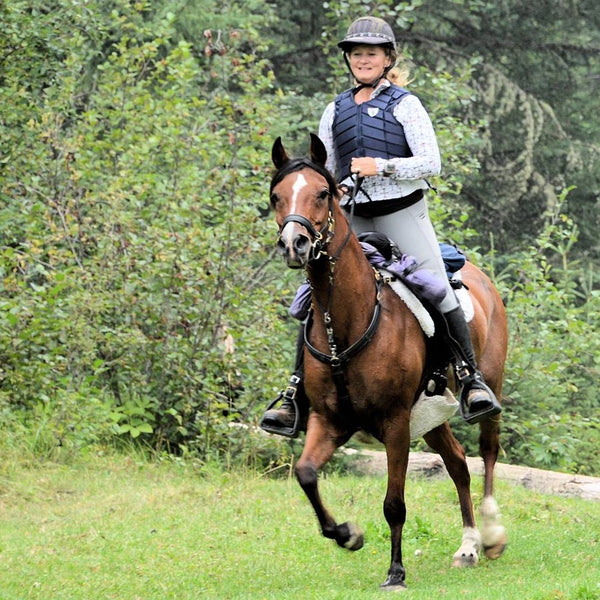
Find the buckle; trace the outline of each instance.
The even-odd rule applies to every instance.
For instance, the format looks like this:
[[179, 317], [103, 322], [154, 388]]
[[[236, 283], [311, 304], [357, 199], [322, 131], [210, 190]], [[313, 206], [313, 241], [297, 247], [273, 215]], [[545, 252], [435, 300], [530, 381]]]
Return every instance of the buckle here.
[[458, 379], [461, 384], [463, 384], [473, 378], [473, 374], [468, 364], [464, 361], [455, 365], [455, 372]]
[[301, 378], [296, 375], [292, 375], [289, 380], [288, 384], [283, 393], [283, 398], [294, 402], [297, 394], [298, 388], [299, 383], [302, 381]]

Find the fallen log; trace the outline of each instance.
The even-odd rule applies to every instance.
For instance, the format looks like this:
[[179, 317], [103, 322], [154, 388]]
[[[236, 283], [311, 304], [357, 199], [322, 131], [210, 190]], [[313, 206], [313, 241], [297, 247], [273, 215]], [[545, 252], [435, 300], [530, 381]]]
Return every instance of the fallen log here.
[[[595, 477], [549, 471], [536, 468], [497, 463], [495, 469], [495, 476], [500, 479], [507, 480], [524, 487], [541, 493], [595, 500], [600, 500], [600, 478]], [[448, 477], [443, 461], [437, 454], [421, 452], [410, 452], [408, 471], [416, 476], [433, 477]], [[351, 451], [355, 456], [357, 470], [365, 474], [385, 476], [387, 472], [386, 452], [364, 449], [359, 451]], [[468, 457], [467, 461], [472, 475], [483, 475], [483, 463], [482, 458]]]

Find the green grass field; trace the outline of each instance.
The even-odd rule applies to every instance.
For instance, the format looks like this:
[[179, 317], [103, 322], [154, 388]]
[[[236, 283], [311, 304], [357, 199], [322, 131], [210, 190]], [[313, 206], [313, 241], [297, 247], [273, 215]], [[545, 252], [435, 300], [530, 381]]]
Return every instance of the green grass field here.
[[[161, 599], [346, 599], [381, 598], [389, 593], [378, 590], [388, 568], [389, 534], [382, 512], [385, 483], [381, 478], [331, 475], [323, 478], [321, 493], [338, 520], [354, 520], [366, 531], [366, 547], [352, 554], [321, 537], [311, 508], [293, 478], [271, 479], [250, 474], [200, 471], [189, 465], [151, 464], [131, 458], [93, 458], [68, 467], [50, 464], [36, 466], [3, 468], [0, 483], [0, 596], [2, 600], [30, 599], [48, 600]], [[543, 496], [499, 481], [497, 495], [509, 536], [509, 546], [500, 561], [482, 560], [477, 568], [460, 570], [450, 568], [452, 554], [460, 544], [459, 509], [451, 482], [410, 479], [407, 492], [408, 514], [403, 547], [410, 599], [529, 600], [600, 599], [600, 502]], [[474, 499], [480, 500], [481, 479], [475, 478]]]

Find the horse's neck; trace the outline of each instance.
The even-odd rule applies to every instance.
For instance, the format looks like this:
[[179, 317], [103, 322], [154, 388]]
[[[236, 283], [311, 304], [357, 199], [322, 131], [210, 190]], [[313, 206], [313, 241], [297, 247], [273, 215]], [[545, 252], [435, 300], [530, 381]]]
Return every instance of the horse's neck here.
[[357, 239], [352, 233], [346, 241], [349, 226], [341, 210], [336, 215], [336, 229], [334, 239], [329, 243], [328, 256], [309, 269], [309, 277], [317, 303], [321, 310], [329, 311], [334, 324], [342, 327], [361, 328], [364, 321], [371, 318], [376, 296], [373, 270], [365, 256]]

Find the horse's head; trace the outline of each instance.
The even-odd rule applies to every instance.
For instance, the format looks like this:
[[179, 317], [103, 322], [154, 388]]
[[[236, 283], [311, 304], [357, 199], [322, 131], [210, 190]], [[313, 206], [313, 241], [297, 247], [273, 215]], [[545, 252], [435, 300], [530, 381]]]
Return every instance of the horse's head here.
[[311, 132], [310, 158], [290, 158], [284, 148], [280, 137], [275, 142], [272, 149], [272, 159], [277, 170], [271, 182], [270, 201], [275, 211], [279, 232], [277, 247], [279, 253], [290, 268], [302, 268], [325, 252], [325, 247], [333, 235], [333, 200], [339, 193], [335, 180], [325, 167], [327, 154], [322, 141]]

